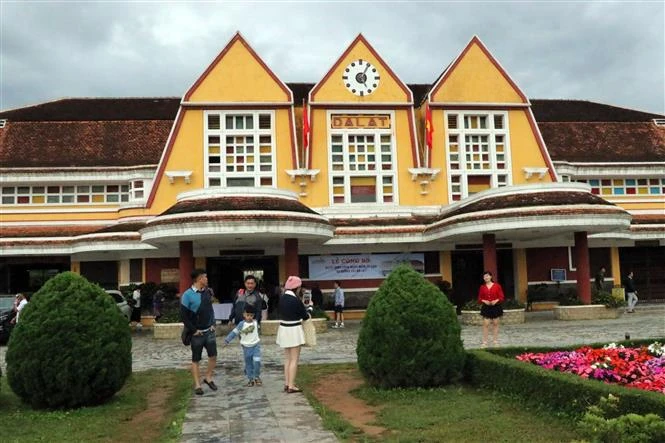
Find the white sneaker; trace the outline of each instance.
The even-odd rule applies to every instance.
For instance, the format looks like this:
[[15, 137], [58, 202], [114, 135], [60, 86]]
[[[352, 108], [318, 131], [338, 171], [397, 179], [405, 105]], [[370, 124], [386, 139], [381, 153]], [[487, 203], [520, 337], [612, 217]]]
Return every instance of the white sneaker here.
[[339, 325], [336, 323], [332, 325], [331, 328], [335, 329], [339, 328]]
[[340, 323], [338, 327], [340, 328], [344, 328], [344, 323], [342, 323], [344, 322]]

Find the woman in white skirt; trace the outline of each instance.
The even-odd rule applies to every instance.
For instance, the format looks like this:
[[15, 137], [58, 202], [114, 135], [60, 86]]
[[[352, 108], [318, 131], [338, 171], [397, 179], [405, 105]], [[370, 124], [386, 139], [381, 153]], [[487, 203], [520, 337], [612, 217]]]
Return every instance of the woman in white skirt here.
[[310, 316], [306, 307], [297, 295], [301, 290], [302, 282], [300, 278], [296, 276], [289, 276], [285, 284], [285, 291], [279, 300], [280, 324], [277, 332], [276, 343], [285, 350], [284, 372], [285, 382], [284, 391], [288, 393], [296, 393], [301, 391], [295, 384], [295, 382], [301, 347], [305, 342], [302, 321], [308, 319]]

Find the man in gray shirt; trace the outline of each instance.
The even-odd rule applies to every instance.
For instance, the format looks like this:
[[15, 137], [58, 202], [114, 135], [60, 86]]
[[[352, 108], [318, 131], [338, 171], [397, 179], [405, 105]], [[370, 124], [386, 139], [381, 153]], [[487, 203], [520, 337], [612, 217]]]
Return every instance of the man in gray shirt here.
[[345, 297], [344, 299], [344, 292], [342, 288], [339, 280], [334, 281], [334, 305], [335, 319], [335, 323], [331, 328], [344, 328], [344, 319], [343, 314]]

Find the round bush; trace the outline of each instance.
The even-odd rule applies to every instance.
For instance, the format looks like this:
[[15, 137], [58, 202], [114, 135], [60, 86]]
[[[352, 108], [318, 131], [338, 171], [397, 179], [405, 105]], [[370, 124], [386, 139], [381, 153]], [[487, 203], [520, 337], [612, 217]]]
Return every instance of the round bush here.
[[358, 364], [361, 372], [370, 384], [386, 388], [403, 387], [433, 387], [456, 381], [461, 378], [465, 359], [465, 353], [461, 339], [461, 331], [453, 306], [437, 288], [409, 266], [401, 265], [390, 274], [369, 303], [359, 336], [357, 347]]
[[8, 382], [12, 390], [26, 402], [37, 408], [69, 408], [100, 404], [120, 390], [131, 373], [131, 337], [126, 318], [119, 311], [113, 299], [98, 286], [71, 272], [64, 272], [50, 279], [31, 299], [22, 312], [19, 321], [11, 335], [6, 356]]

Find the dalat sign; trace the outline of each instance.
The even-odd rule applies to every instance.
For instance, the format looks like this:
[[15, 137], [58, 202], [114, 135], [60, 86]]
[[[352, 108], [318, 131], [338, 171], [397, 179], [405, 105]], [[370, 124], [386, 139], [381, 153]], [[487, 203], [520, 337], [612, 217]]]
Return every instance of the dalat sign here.
[[385, 278], [398, 264], [407, 263], [419, 272], [424, 273], [424, 253], [404, 253], [402, 254], [367, 254], [323, 256], [309, 256], [309, 278], [313, 280], [336, 280]]
[[376, 115], [372, 114], [353, 114], [347, 115], [333, 114], [331, 117], [331, 129], [356, 129], [360, 128], [367, 129], [390, 129], [391, 125], [390, 115], [384, 114], [380, 114]]

